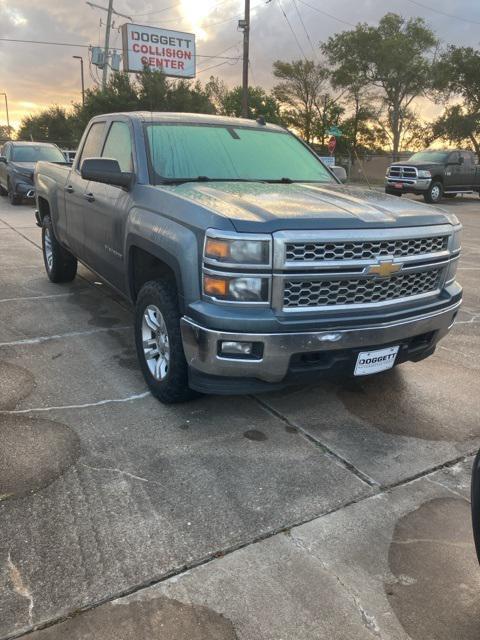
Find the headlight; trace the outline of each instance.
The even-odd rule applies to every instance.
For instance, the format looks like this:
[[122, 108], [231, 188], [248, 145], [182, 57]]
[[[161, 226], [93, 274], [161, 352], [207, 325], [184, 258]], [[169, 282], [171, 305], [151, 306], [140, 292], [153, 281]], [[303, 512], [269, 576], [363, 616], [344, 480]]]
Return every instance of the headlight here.
[[203, 290], [205, 295], [217, 300], [236, 302], [243, 302], [266, 303], [269, 299], [269, 284], [270, 278], [244, 275], [236, 277], [228, 275], [204, 273], [203, 278]]
[[235, 234], [228, 234], [209, 230], [205, 239], [204, 254], [205, 261], [214, 264], [252, 266], [270, 266], [271, 243], [270, 236], [261, 235], [239, 234], [237, 238]]
[[431, 172], [427, 170], [419, 170], [418, 173], [418, 177], [421, 178], [431, 178]]
[[459, 259], [458, 258], [453, 260], [452, 260], [449, 265], [446, 280], [446, 284], [449, 284], [455, 280]]

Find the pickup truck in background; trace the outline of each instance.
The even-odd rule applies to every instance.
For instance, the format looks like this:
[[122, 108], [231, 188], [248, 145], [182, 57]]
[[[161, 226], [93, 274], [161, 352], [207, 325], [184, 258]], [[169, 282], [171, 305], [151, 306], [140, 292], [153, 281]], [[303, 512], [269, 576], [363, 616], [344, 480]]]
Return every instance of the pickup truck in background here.
[[342, 374], [362, 376], [386, 370], [405, 361], [417, 361], [429, 356], [453, 325], [463, 293], [455, 278], [460, 249], [460, 225], [455, 215], [411, 201], [402, 201], [381, 193], [343, 185], [305, 144], [281, 127], [256, 121], [202, 115], [155, 113], [132, 113], [97, 116], [87, 126], [72, 168], [40, 161], [35, 172], [38, 223], [41, 227], [44, 261], [49, 280], [61, 283], [75, 278], [78, 259], [135, 304], [135, 340], [140, 367], [151, 392], [164, 403], [186, 401], [194, 391], [208, 393], [251, 393]]
[[457, 150], [453, 151], [432, 149], [416, 153], [406, 162], [392, 164], [387, 170], [385, 181], [385, 193], [400, 196], [404, 193], [411, 193], [423, 196], [427, 203], [438, 203], [443, 197], [452, 198], [459, 194], [469, 194], [480, 191], [480, 167], [477, 162], [477, 157], [473, 152]]
[[64, 155], [56, 145], [49, 143], [44, 143], [17, 141], [4, 143], [0, 156], [0, 195], [7, 195], [11, 204], [16, 205], [20, 204], [23, 198], [33, 199], [35, 195], [33, 181], [34, 170], [36, 162], [40, 160], [61, 163], [67, 162]]

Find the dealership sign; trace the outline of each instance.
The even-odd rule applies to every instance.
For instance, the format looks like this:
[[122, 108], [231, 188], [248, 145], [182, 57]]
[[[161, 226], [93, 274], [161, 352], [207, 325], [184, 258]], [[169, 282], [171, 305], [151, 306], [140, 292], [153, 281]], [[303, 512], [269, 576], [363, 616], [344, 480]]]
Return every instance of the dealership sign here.
[[142, 72], [146, 67], [152, 70], [162, 71], [165, 75], [183, 78], [195, 78], [195, 35], [193, 34], [127, 23], [122, 26], [122, 34], [124, 71], [130, 72]]

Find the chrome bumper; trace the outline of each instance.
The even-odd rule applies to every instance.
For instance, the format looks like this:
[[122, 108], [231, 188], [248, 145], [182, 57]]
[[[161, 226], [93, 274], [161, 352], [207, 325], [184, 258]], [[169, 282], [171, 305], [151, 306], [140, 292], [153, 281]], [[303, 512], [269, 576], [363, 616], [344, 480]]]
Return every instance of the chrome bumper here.
[[[353, 329], [298, 333], [278, 333], [270, 334], [236, 333], [213, 330], [200, 326], [187, 317], [181, 318], [181, 329], [185, 356], [190, 367], [205, 374], [217, 376], [255, 378], [272, 383], [282, 382], [288, 371], [290, 359], [293, 354], [343, 349], [368, 348], [404, 340], [416, 336], [435, 331], [437, 341], [447, 334], [454, 322], [455, 316], [462, 301], [442, 310], [401, 321], [365, 326]], [[219, 356], [219, 345], [220, 341], [249, 341], [263, 344], [263, 357], [256, 359]]]
[[427, 191], [429, 187], [431, 182], [431, 178], [398, 178], [386, 177], [385, 182], [385, 187], [395, 189], [395, 184], [402, 184], [404, 189], [408, 190], [421, 191]]

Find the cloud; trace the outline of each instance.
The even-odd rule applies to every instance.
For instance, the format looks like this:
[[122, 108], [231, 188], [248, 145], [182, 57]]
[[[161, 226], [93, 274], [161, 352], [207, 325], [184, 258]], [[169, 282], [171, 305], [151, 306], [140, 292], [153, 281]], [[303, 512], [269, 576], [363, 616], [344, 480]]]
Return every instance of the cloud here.
[[[297, 0], [251, 0], [252, 10], [251, 39], [251, 83], [271, 87], [274, 82], [271, 73], [273, 60], [300, 58], [303, 50], [308, 56], [312, 55], [311, 41], [315, 47], [330, 36], [349, 27], [345, 23], [369, 22], [374, 25], [386, 11], [399, 11], [397, 0], [363, 0]], [[115, 0], [115, 7], [119, 12], [131, 15], [135, 23], [156, 25], [171, 29], [198, 32], [198, 78], [204, 82], [211, 74], [220, 76], [230, 85], [240, 84], [241, 80], [242, 35], [237, 24], [243, 12], [243, 0], [134, 0]], [[17, 122], [27, 113], [51, 104], [67, 105], [80, 99], [80, 77], [78, 60], [73, 60], [72, 55], [82, 55], [85, 60], [86, 82], [88, 87], [94, 83], [95, 69], [89, 70], [88, 49], [76, 46], [55, 46], [0, 42], [1, 91], [6, 91], [9, 98], [12, 121]], [[0, 37], [52, 41], [88, 46], [102, 44], [105, 18], [104, 12], [90, 7], [80, 0], [0, 0]], [[479, 40], [480, 6], [473, 5], [470, 0], [459, 0], [452, 4], [450, 0], [424, 0], [436, 10], [425, 9], [408, 0], [401, 4], [401, 13], [407, 17], [419, 15], [425, 18], [442, 41], [477, 46]], [[121, 38], [118, 28], [125, 20], [116, 15], [111, 46], [121, 48]], [[438, 110], [434, 105], [419, 100], [419, 107], [429, 118]], [[464, 17], [465, 21], [448, 18], [442, 12]], [[98, 4], [106, 4], [106, 0], [97, 0]], [[0, 109], [0, 124], [4, 116]]]

